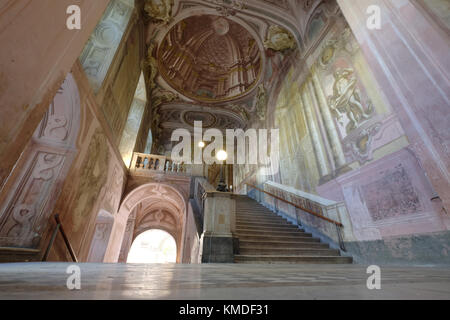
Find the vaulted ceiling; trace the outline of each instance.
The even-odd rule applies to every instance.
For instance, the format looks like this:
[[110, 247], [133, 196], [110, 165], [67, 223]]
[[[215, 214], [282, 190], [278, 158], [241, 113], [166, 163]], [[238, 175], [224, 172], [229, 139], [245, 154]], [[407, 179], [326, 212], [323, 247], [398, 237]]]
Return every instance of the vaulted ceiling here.
[[152, 103], [152, 129], [156, 141], [161, 145], [169, 145], [171, 132], [174, 128], [183, 127], [192, 130], [194, 121], [203, 121], [203, 127], [212, 127], [224, 130], [228, 128], [244, 128], [251, 122], [265, 120], [269, 92], [276, 87], [281, 71], [308, 50], [307, 24], [317, 6], [331, 6], [332, 0], [145, 0], [145, 14], [147, 18], [147, 40], [148, 50], [146, 80]]
[[187, 18], [177, 23], [166, 35], [159, 47], [158, 55], [159, 71], [162, 76], [172, 88], [195, 101], [213, 103], [232, 100], [247, 93], [254, 88], [261, 74], [262, 65], [260, 49], [255, 40], [245, 28], [237, 23], [224, 17], [216, 15], [195, 15]]

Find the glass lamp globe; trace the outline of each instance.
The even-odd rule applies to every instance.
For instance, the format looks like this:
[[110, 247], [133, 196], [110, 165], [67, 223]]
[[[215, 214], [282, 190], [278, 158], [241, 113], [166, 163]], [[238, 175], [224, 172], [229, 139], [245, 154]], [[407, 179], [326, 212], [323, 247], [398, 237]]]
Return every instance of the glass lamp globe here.
[[222, 150], [221, 150], [217, 152], [216, 157], [219, 161], [223, 161], [227, 159], [227, 155], [226, 151]]

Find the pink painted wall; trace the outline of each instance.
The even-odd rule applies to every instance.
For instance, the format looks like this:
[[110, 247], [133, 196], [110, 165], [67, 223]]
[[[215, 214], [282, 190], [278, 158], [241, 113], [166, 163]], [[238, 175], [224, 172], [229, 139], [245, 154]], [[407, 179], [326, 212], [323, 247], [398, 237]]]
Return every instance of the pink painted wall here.
[[[47, 109], [56, 92], [75, 62], [110, 0], [83, 1], [63, 0], [42, 0], [38, 1], [26, 0], [5, 0], [0, 6], [0, 65], [0, 146], [0, 187], [3, 185], [10, 171]], [[68, 5], [78, 4], [81, 9], [82, 30], [68, 30], [66, 24], [67, 17], [66, 10]]]

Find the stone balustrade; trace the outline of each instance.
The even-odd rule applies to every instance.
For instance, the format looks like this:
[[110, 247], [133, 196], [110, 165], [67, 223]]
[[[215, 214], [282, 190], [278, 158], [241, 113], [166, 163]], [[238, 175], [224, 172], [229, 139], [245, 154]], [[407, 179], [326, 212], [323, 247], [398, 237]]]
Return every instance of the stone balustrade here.
[[190, 167], [183, 163], [177, 163], [168, 157], [160, 155], [156, 155], [140, 153], [134, 153], [133, 156], [130, 168], [130, 173], [144, 173], [148, 172], [153, 173], [158, 173], [179, 174], [190, 175]]

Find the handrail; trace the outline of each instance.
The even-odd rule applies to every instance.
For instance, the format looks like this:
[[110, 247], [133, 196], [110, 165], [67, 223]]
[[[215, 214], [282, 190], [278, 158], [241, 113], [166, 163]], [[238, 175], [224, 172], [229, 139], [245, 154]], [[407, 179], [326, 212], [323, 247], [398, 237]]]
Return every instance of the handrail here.
[[253, 188], [271, 196], [278, 200], [282, 201], [297, 208], [310, 214], [317, 217], [332, 223], [339, 227], [343, 228], [344, 227], [342, 223], [336, 221], [319, 214], [312, 211], [282, 198], [275, 195], [259, 188], [251, 184], [247, 183], [244, 183], [247, 185]]
[[43, 257], [42, 261], [46, 261], [57, 234], [58, 231], [60, 231], [63, 238], [66, 246], [74, 262], [78, 262], [77, 258], [68, 238], [64, 230], [58, 214], [54, 214], [56, 215], [54, 217], [57, 224], [55, 229], [53, 233], [49, 244]]

